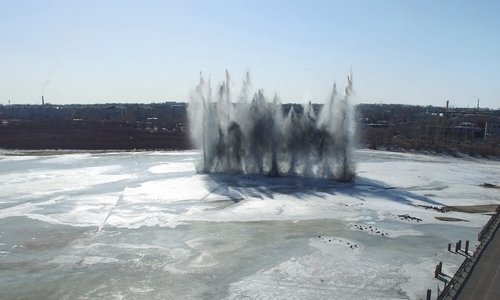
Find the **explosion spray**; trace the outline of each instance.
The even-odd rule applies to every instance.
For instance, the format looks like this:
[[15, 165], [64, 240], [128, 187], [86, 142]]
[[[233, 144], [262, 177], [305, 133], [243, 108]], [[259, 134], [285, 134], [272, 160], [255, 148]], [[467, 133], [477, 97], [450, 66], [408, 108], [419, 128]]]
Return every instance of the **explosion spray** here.
[[298, 176], [318, 178], [331, 178], [341, 181], [354, 181], [355, 171], [353, 158], [355, 129], [353, 108], [349, 101], [349, 97], [352, 92], [352, 73], [347, 76], [347, 85], [340, 96], [334, 84], [330, 97], [317, 117], [311, 102], [304, 106], [301, 114], [297, 113], [293, 106], [285, 113], [280, 100], [276, 95], [271, 103], [265, 98], [262, 90], [257, 91], [249, 103], [247, 94], [250, 81], [248, 72], [244, 78], [242, 90], [236, 101], [232, 101], [229, 75], [226, 70], [226, 79], [218, 89], [213, 100], [210, 79], [206, 82], [200, 73], [200, 82], [190, 100], [188, 113], [192, 140], [195, 146], [203, 151], [203, 160], [198, 167], [198, 172], [209, 173], [220, 172], [224, 173], [265, 174], [272, 176]]

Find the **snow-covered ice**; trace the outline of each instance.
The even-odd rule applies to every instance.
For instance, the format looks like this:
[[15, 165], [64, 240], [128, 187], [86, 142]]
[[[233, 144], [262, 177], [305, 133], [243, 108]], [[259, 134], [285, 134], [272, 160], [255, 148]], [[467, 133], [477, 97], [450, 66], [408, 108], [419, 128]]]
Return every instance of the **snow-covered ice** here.
[[[272, 178], [250, 175], [196, 174], [195, 165], [200, 157], [199, 152], [120, 152], [37, 155], [37, 152], [0, 152], [0, 299], [358, 299], [422, 299], [429, 287], [436, 296], [438, 285], [442, 290], [443, 282], [433, 278], [435, 265], [442, 261], [444, 274], [452, 276], [465, 257], [445, 251], [448, 243], [469, 240], [473, 251], [477, 242], [477, 234], [490, 217], [486, 214], [452, 212], [442, 213], [421, 206], [435, 206], [500, 204], [500, 190], [480, 187], [485, 182], [499, 184], [500, 163], [488, 160], [359, 150], [357, 156], [357, 177], [354, 183], [340, 183], [328, 180], [297, 178]], [[440, 221], [435, 217], [448, 217], [466, 220], [457, 222]], [[422, 221], [403, 219], [398, 216], [406, 214]]]

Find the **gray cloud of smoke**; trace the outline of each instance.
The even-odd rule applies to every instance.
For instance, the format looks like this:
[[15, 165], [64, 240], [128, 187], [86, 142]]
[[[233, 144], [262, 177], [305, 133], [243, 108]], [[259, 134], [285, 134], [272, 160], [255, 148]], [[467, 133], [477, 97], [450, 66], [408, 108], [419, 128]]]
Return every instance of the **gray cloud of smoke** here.
[[50, 84], [51, 82], [50, 78], [51, 78], [54, 72], [54, 69], [52, 68], [50, 68], [48, 73], [47, 74], [46, 78], [47, 78], [42, 85], [42, 96], [44, 95], [44, 91], [46, 86]]

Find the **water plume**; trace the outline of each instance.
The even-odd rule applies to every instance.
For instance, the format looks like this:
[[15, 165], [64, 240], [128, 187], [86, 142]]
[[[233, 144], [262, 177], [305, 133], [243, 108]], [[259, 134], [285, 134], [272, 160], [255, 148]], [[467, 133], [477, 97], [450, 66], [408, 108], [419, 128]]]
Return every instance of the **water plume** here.
[[203, 151], [203, 158], [198, 167], [199, 172], [208, 173], [221, 172], [225, 173], [264, 174], [271, 176], [298, 176], [318, 178], [330, 178], [341, 181], [354, 181], [355, 171], [353, 158], [355, 129], [353, 108], [349, 101], [352, 90], [352, 72], [347, 77], [347, 85], [340, 94], [335, 84], [329, 97], [317, 116], [312, 102], [296, 108], [292, 105], [287, 112], [277, 95], [269, 102], [262, 90], [258, 90], [249, 101], [248, 95], [250, 84], [250, 77], [248, 73], [244, 77], [241, 91], [236, 99], [232, 99], [231, 78], [226, 70], [226, 78], [213, 95], [209, 78], [207, 82], [200, 73], [200, 82], [191, 96], [188, 108], [189, 126], [194, 146]]

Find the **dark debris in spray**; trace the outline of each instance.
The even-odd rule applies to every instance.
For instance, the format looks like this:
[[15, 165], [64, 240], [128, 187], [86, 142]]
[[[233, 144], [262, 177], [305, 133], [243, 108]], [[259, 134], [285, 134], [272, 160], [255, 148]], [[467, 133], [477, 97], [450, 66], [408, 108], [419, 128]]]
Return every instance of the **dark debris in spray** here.
[[226, 71], [226, 81], [217, 89], [217, 93], [213, 96], [210, 84], [201, 77], [200, 83], [191, 97], [189, 105], [189, 119], [192, 138], [195, 146], [203, 150], [203, 160], [197, 170], [204, 173], [215, 173], [264, 174], [274, 177], [283, 176], [322, 178], [329, 178], [341, 181], [353, 181], [355, 173], [353, 157], [355, 128], [353, 109], [348, 97], [352, 91], [352, 74], [347, 77], [347, 87], [339, 97], [335, 84], [327, 102], [317, 116], [311, 103], [303, 107], [299, 115], [292, 105], [289, 111], [285, 112], [279, 98], [275, 96], [273, 101], [267, 101], [261, 89], [250, 99], [246, 94], [250, 85], [248, 73], [244, 80], [241, 94], [234, 100], [232, 94], [229, 74]]

